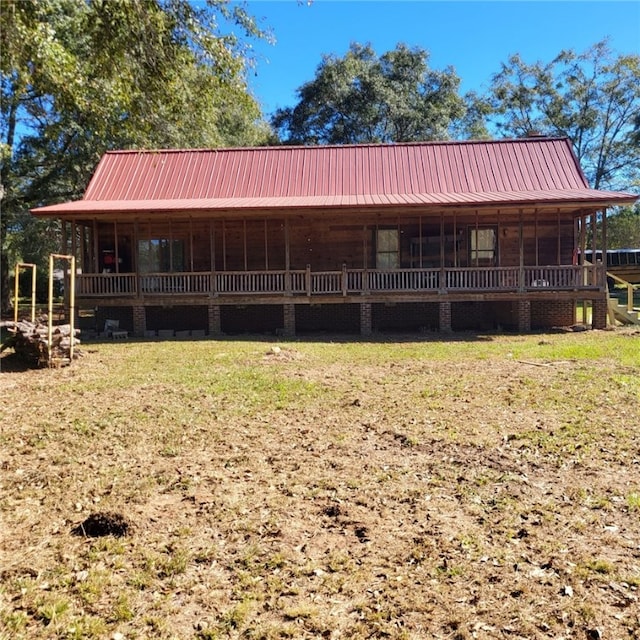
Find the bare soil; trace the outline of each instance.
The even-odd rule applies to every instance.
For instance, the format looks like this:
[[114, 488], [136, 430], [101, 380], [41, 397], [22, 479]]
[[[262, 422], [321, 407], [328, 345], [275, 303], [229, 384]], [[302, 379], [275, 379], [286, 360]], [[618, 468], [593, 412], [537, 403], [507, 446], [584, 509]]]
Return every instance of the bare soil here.
[[[547, 357], [519, 358], [512, 353], [522, 339], [502, 337], [504, 346], [461, 357], [451, 343], [451, 357], [432, 356], [429, 341], [415, 345], [415, 356], [393, 358], [384, 343], [356, 349], [342, 344], [269, 343], [132, 343], [87, 346], [83, 359], [59, 370], [21, 370], [3, 356], [0, 454], [0, 638], [412, 638], [609, 639], [640, 638], [640, 365], [622, 365], [614, 358], [555, 358], [555, 349], [570, 339], [587, 350], [596, 333], [582, 334], [527, 337], [547, 349]], [[80, 527], [89, 520], [121, 527], [94, 535]], [[626, 336], [640, 352], [640, 334]]]

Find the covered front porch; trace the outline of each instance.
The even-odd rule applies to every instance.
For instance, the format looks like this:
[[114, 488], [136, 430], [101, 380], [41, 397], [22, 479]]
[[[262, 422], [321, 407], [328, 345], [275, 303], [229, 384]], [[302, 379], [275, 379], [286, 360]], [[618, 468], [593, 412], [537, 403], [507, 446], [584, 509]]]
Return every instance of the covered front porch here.
[[568, 211], [540, 208], [455, 210], [390, 216], [374, 212], [350, 212], [339, 217], [324, 210], [277, 216], [277, 212], [247, 214], [242, 220], [222, 218], [195, 219], [176, 212], [171, 219], [139, 218], [73, 220], [63, 223], [65, 249], [76, 255], [80, 269], [77, 280], [77, 296], [84, 298], [168, 296], [325, 296], [431, 294], [466, 291], [482, 292], [595, 289], [605, 288], [605, 270], [582, 259], [586, 250], [601, 246], [606, 228], [603, 214], [600, 237], [593, 233], [587, 247], [587, 228], [596, 229], [597, 211]]
[[[326, 210], [290, 214], [257, 212], [240, 220], [222, 217], [194, 219], [176, 212], [170, 219], [138, 218], [71, 220], [64, 225], [66, 245], [82, 266], [76, 278], [76, 299], [80, 308], [102, 309], [97, 325], [121, 312], [121, 324], [137, 336], [181, 326], [209, 335], [245, 330], [295, 334], [300, 327], [352, 328], [365, 335], [384, 327], [448, 330], [474, 326], [466, 319], [478, 316], [477, 325], [486, 328], [506, 326], [522, 331], [538, 325], [573, 324], [579, 304], [596, 305], [599, 319], [607, 317], [598, 310], [606, 304], [605, 266], [584, 261], [588, 227], [595, 228], [597, 212], [539, 208], [523, 209], [472, 209], [393, 215], [358, 211], [338, 216]], [[589, 246], [600, 245], [591, 233]], [[553, 310], [561, 304], [562, 314]]]

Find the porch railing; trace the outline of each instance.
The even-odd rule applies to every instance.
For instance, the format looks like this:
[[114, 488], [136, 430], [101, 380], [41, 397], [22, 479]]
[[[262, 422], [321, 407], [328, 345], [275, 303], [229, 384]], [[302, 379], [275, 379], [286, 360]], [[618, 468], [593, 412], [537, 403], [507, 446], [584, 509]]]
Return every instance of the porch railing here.
[[211, 289], [211, 273], [207, 272], [182, 272], [178, 273], [156, 273], [144, 274], [139, 276], [139, 291], [143, 294], [147, 295], [160, 294], [208, 294]]
[[102, 273], [96, 274], [84, 273], [76, 277], [77, 296], [88, 296], [103, 297], [137, 295], [137, 279], [135, 273]]
[[340, 296], [376, 293], [437, 292], [442, 293], [463, 291], [490, 292], [597, 289], [606, 287], [604, 267], [600, 265], [562, 266], [486, 267], [448, 267], [441, 269], [404, 269], [388, 270], [344, 269], [337, 271], [287, 270], [261, 271], [203, 272], [137, 274], [132, 273], [106, 274], [82, 274], [77, 277], [78, 296], [93, 297], [190, 295], [203, 296], [250, 295], [333, 295]]

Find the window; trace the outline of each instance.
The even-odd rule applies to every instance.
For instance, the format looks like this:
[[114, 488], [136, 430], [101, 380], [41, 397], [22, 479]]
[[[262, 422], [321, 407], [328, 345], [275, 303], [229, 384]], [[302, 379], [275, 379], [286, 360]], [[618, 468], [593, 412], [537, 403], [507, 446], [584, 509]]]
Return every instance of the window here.
[[379, 229], [376, 233], [376, 267], [380, 269], [395, 269], [399, 267], [399, 235], [397, 229]]
[[470, 228], [470, 264], [476, 266], [492, 266], [496, 264], [496, 239], [497, 235], [496, 228]]
[[139, 269], [141, 273], [184, 272], [184, 240], [152, 239], [148, 240], [139, 240], [138, 245]]

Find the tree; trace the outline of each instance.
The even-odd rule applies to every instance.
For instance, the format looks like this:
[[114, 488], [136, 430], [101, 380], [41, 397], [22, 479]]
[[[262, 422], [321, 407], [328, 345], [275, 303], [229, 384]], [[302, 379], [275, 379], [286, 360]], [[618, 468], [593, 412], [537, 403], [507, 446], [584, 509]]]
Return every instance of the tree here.
[[640, 248], [640, 204], [627, 207], [621, 207], [615, 214], [608, 218], [607, 223], [607, 245], [609, 249], [632, 248]]
[[246, 38], [265, 37], [251, 17], [240, 8], [232, 9], [226, 0], [207, 0], [206, 4], [175, 0], [2, 0], [0, 15], [1, 60], [0, 189], [2, 196], [2, 310], [8, 307], [9, 254], [26, 259], [25, 252], [47, 253], [50, 236], [41, 232], [42, 243], [32, 242], [45, 225], [28, 217], [29, 207], [80, 197], [101, 154], [111, 148], [211, 147], [262, 143], [270, 133], [256, 101], [250, 96], [245, 77], [249, 62], [242, 40], [223, 31], [224, 24], [243, 29]]
[[457, 94], [460, 82], [452, 68], [438, 71], [428, 68], [428, 54], [425, 50], [400, 44], [393, 50], [378, 57], [370, 45], [352, 44], [346, 55], [342, 58], [331, 55], [324, 56], [313, 80], [302, 85], [297, 91], [298, 103], [295, 107], [278, 110], [272, 118], [272, 125], [284, 142], [291, 144], [350, 144], [374, 142], [394, 142], [446, 139], [450, 136], [453, 124], [465, 115], [464, 100]]
[[572, 141], [574, 150], [591, 185], [595, 188], [629, 189], [640, 184], [640, 55], [614, 55], [604, 40], [579, 55], [572, 51], [563, 51], [549, 63], [526, 64], [518, 55], [514, 55], [493, 78], [489, 98], [495, 114], [489, 119], [497, 131], [507, 136], [525, 136], [533, 132], [554, 136], [566, 136]]

